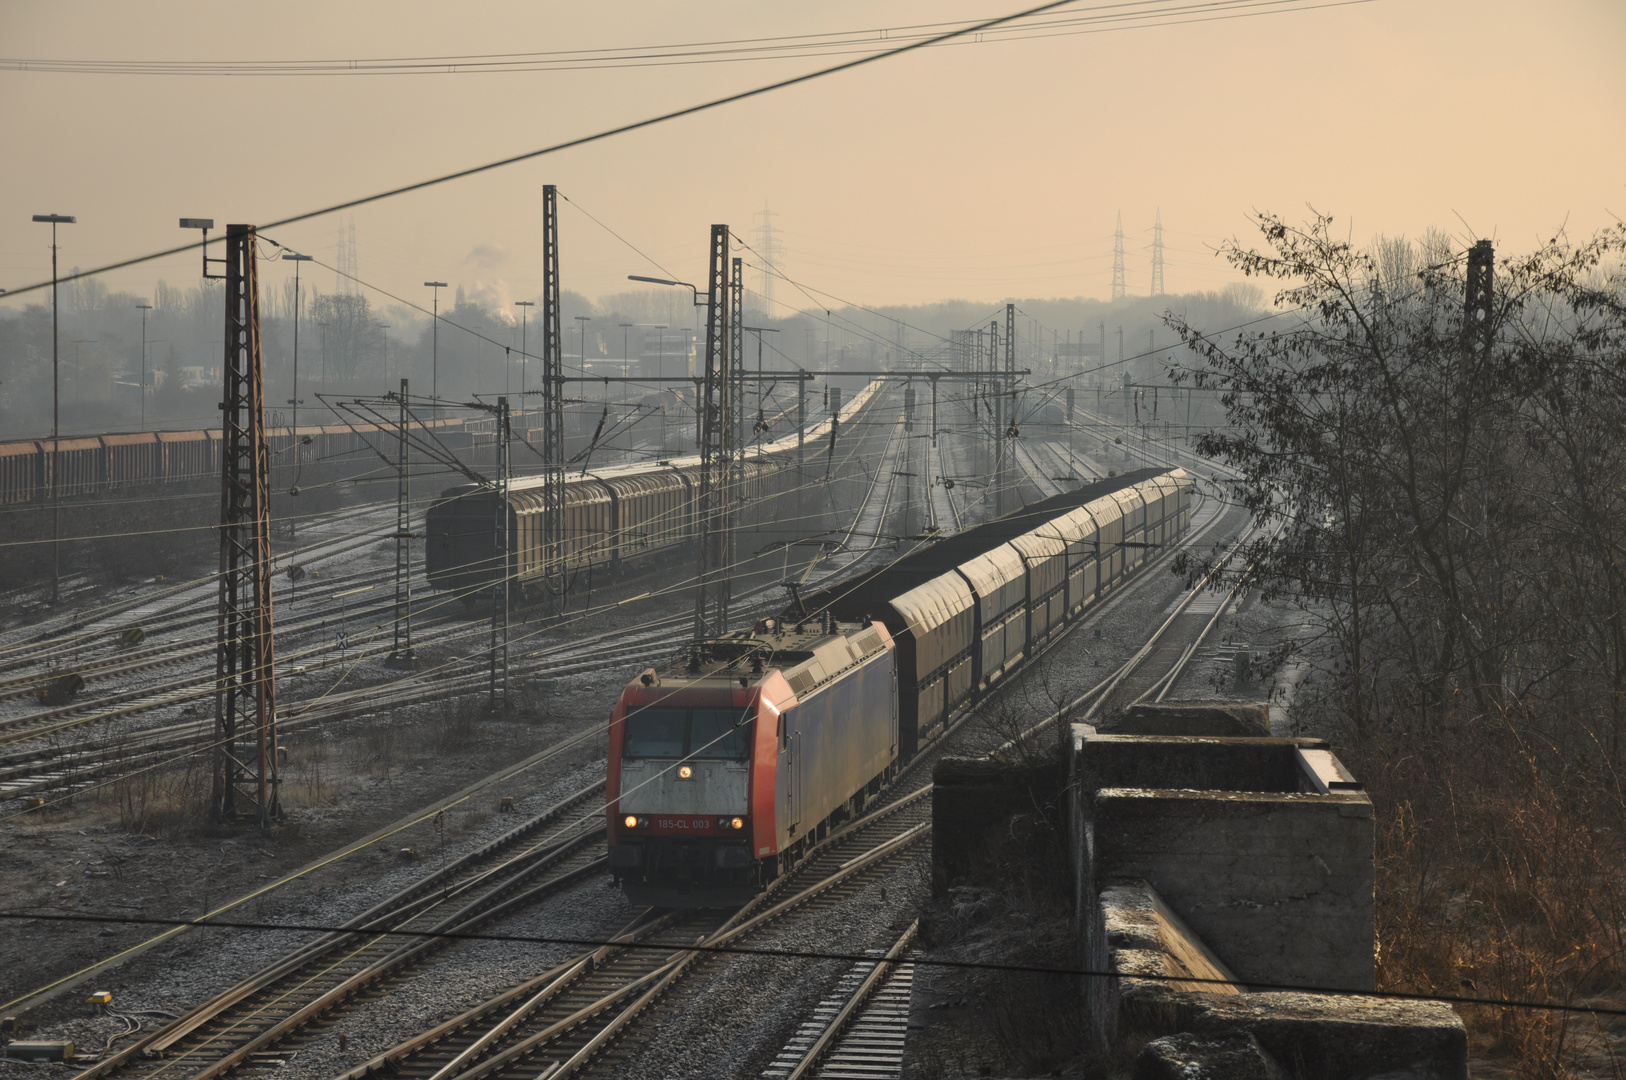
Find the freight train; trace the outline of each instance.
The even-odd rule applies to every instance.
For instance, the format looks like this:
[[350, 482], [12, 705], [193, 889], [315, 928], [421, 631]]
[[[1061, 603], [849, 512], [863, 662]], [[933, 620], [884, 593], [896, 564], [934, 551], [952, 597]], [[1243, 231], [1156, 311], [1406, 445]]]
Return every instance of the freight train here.
[[797, 863], [832, 828], [857, 816], [905, 764], [938, 736], [963, 707], [1004, 679], [1191, 527], [1193, 481], [1184, 470], [1142, 470], [1048, 499], [938, 542], [884, 566], [803, 595], [777, 619], [691, 647], [686, 657], [646, 671], [624, 689], [611, 717], [607, 777], [609, 863], [616, 881], [632, 902], [673, 908], [742, 903]]
[[[544, 526], [545, 477], [511, 479], [506, 498], [508, 578], [523, 594], [541, 590], [550, 570], [571, 579], [582, 572], [603, 571], [615, 575], [694, 544], [699, 526], [699, 456], [692, 456], [650, 464], [612, 466], [568, 477], [564, 489], [561, 567], [548, 567]], [[816, 532], [803, 508], [815, 499], [797, 499], [831, 472], [832, 431], [860, 416], [878, 400], [883, 383], [870, 382], [841, 409], [842, 419], [827, 419], [803, 433], [750, 447], [741, 484], [735, 495], [736, 529], [785, 535], [789, 540]], [[425, 520], [427, 578], [433, 587], [469, 594], [497, 580], [501, 559], [494, 527], [498, 495], [491, 487], [469, 483], [447, 488], [429, 508]], [[757, 547], [770, 537], [759, 535]]]
[[[53, 496], [53, 466], [57, 496], [69, 498], [171, 485], [219, 484], [223, 433], [219, 428], [64, 437], [54, 442], [48, 438], [0, 442], [0, 506], [41, 502]], [[381, 463], [374, 446], [394, 454], [395, 429], [359, 423], [352, 425], [319, 425], [266, 428], [274, 471], [292, 470], [296, 440], [301, 444], [301, 458], [307, 466], [316, 463], [338, 466], [342, 473], [376, 472], [391, 479], [394, 473]], [[450, 449], [469, 449], [478, 441], [491, 442], [495, 420], [483, 418], [416, 419], [413, 426], [426, 429]], [[527, 424], [541, 422], [528, 414], [514, 417], [516, 431], [528, 435]]]

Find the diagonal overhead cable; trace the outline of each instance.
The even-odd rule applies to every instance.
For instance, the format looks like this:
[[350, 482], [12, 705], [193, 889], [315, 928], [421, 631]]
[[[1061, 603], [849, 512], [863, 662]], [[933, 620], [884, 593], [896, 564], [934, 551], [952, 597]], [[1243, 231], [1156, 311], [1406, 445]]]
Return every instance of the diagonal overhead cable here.
[[[888, 51], [863, 56], [831, 66], [723, 96], [530, 151], [258, 225], [263, 230], [289, 225], [462, 179], [700, 113], [909, 53], [941, 43], [1075, 4], [1079, 0], [1050, 0], [1044, 3], [1015, 12], [963, 26], [908, 43]], [[202, 248], [204, 241], [198, 241], [82, 271], [58, 279], [59, 285]], [[47, 280], [7, 291], [12, 296], [50, 288], [53, 283]]]

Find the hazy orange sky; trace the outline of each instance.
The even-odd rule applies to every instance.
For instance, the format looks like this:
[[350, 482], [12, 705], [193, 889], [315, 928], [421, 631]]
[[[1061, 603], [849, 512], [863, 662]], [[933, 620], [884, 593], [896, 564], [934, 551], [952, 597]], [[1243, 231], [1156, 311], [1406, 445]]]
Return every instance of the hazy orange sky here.
[[[1148, 290], [1150, 227], [1159, 208], [1166, 228], [1168, 291], [1216, 288], [1235, 278], [1210, 252], [1257, 208], [1302, 218], [1307, 203], [1338, 216], [1356, 240], [1441, 226], [1462, 239], [1489, 235], [1508, 253], [1529, 248], [1563, 224], [1580, 236], [1626, 213], [1626, 3], [1613, 0], [1378, 0], [1248, 18], [932, 48], [719, 110], [353, 211], [362, 278], [421, 302], [433, 277], [497, 299], [534, 296], [539, 289], [540, 186], [550, 182], [678, 277], [702, 281], [709, 223], [725, 220], [746, 236], [765, 200], [776, 211], [786, 273], [819, 289], [866, 304], [1109, 294], [1114, 217], [1123, 212], [1130, 293]], [[807, 56], [769, 61], [524, 73], [259, 77], [127, 76], [0, 70], [0, 286], [17, 287], [49, 276], [49, 228], [28, 220], [43, 211], [78, 215], [62, 232], [63, 266], [92, 266], [182, 242], [180, 215], [257, 223], [530, 149], [837, 61]], [[0, 7], [0, 60], [203, 60], [342, 59], [646, 46], [980, 19], [1025, 6], [988, 0], [848, 2], [427, 3], [423, 2], [131, 3], [19, 0]], [[622, 290], [626, 274], [662, 272], [571, 207], [561, 210], [564, 286], [594, 297]], [[147, 295], [158, 278], [190, 286], [197, 276], [195, 255], [112, 274], [109, 285]], [[277, 230], [276, 238], [331, 263], [344, 215]]]

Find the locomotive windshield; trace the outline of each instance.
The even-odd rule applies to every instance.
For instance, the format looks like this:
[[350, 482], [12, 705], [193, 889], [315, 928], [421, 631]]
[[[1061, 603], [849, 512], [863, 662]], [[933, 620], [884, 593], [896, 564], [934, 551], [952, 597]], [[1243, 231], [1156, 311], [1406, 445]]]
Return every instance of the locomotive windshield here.
[[627, 716], [625, 723], [624, 756], [632, 758], [675, 758], [683, 756], [685, 734], [688, 710], [668, 708], [645, 708]]
[[747, 720], [749, 715], [737, 709], [697, 709], [693, 710], [689, 746], [691, 755], [700, 758], [718, 758], [742, 760], [748, 758]]
[[648, 707], [627, 714], [622, 756], [629, 758], [679, 758], [689, 756], [699, 758], [745, 760], [749, 757], [749, 713], [737, 709]]

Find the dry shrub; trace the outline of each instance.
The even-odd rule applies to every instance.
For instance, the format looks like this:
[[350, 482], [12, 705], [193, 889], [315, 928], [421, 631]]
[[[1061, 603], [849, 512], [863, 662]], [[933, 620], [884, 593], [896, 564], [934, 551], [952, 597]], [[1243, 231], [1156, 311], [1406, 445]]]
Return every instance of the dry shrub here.
[[450, 754], [466, 749], [478, 733], [478, 721], [489, 714], [489, 707], [484, 696], [470, 695], [440, 702], [421, 737], [425, 748], [437, 754]]
[[388, 722], [370, 725], [360, 740], [361, 764], [366, 772], [387, 777], [402, 759], [403, 752], [395, 725]]
[[97, 809], [110, 815], [121, 829], [132, 833], [182, 835], [211, 821], [212, 763], [204, 757], [194, 754], [175, 766], [143, 769], [124, 775], [98, 792]]
[[338, 778], [320, 757], [290, 764], [282, 771], [283, 782], [282, 791], [284, 807], [290, 809], [295, 806], [318, 807], [334, 803], [342, 793], [343, 787]]
[[[1559, 753], [1532, 725], [1499, 717], [1465, 720], [1448, 730], [1430, 732], [1392, 727], [1360, 737], [1339, 750], [1366, 784], [1377, 814], [1377, 906], [1380, 988], [1512, 1000], [1621, 1005], [1626, 977], [1626, 807], [1619, 776], [1602, 754]], [[1569, 1077], [1580, 1063], [1606, 1066], [1603, 1075], [1621, 1075], [1598, 1024], [1584, 1015], [1470, 1005], [1460, 1009], [1477, 1052], [1509, 1058], [1522, 1077]]]

